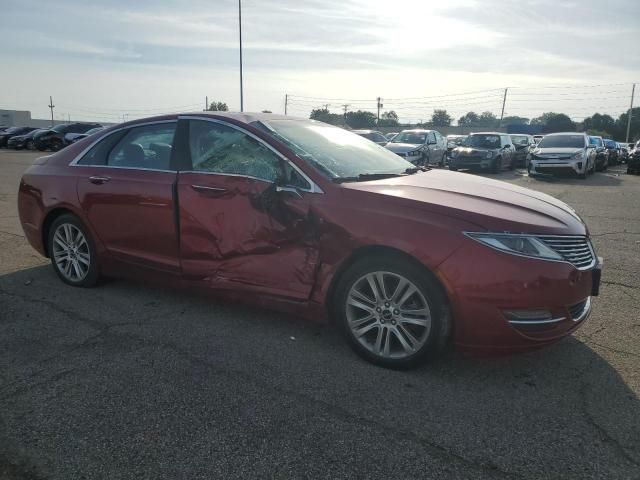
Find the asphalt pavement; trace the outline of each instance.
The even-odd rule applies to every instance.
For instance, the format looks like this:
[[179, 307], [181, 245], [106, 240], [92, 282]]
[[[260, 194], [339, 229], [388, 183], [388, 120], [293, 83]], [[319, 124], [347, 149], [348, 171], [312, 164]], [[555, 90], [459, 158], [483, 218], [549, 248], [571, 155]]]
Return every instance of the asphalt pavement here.
[[37, 154], [0, 150], [0, 479], [70, 479], [357, 478], [518, 479], [640, 479], [640, 177], [625, 175], [623, 166], [583, 179], [536, 180], [516, 171], [492, 176], [550, 194], [572, 205], [588, 224], [599, 256], [605, 257], [602, 289], [589, 320], [575, 335], [535, 353], [499, 358], [473, 358], [450, 353], [437, 362], [409, 372], [389, 371], [369, 364], [354, 355], [333, 327], [311, 324], [297, 318], [235, 304], [219, 303], [201, 294], [115, 279], [92, 289], [76, 289], [60, 283], [48, 263], [27, 244], [17, 218], [16, 195], [20, 175]]

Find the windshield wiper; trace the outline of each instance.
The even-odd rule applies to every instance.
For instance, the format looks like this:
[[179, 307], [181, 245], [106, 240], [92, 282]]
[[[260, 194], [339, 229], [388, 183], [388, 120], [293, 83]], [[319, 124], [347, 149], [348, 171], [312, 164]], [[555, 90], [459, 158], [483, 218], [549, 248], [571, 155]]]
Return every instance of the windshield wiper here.
[[398, 177], [407, 175], [407, 173], [363, 173], [356, 176], [344, 177], [338, 177], [331, 179], [335, 183], [356, 182], [360, 181], [375, 180], [389, 178]]
[[431, 170], [431, 168], [422, 166], [416, 166], [414, 167], [410, 167], [405, 170], [404, 173], [409, 175], [414, 174], [421, 171], [423, 172]]

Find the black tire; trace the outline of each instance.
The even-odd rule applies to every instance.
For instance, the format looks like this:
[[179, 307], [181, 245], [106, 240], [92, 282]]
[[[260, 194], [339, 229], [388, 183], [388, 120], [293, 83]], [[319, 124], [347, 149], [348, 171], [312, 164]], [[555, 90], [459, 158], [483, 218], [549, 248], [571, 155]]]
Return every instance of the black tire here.
[[[358, 355], [370, 362], [383, 367], [397, 369], [404, 369], [414, 367], [438, 356], [447, 344], [451, 329], [451, 322], [444, 294], [439, 284], [417, 264], [411, 260], [400, 255], [386, 255], [363, 258], [357, 261], [344, 272], [338, 282], [332, 308], [342, 332], [350, 345]], [[358, 341], [350, 327], [347, 315], [347, 298], [352, 287], [366, 275], [373, 272], [388, 272], [392, 274], [400, 275], [415, 285], [426, 300], [431, 314], [431, 325], [423, 345], [412, 354], [399, 358], [387, 358], [375, 354]], [[393, 340], [399, 343], [389, 332], [386, 340], [390, 345]], [[381, 318], [376, 324], [384, 323]], [[386, 329], [395, 328], [387, 325]]]
[[454, 166], [449, 165], [449, 170], [452, 171], [458, 171], [458, 168], [456, 167], [452, 167]]
[[497, 157], [494, 161], [490, 169], [490, 172], [493, 173], [500, 173], [501, 169], [501, 164], [502, 160], [501, 157]]
[[[63, 282], [76, 287], [91, 287], [97, 284], [100, 277], [99, 268], [99, 264], [96, 247], [89, 231], [77, 216], [70, 214], [65, 214], [56, 218], [51, 225], [48, 232], [48, 251], [54, 271]], [[75, 227], [83, 234], [88, 246], [89, 260], [89, 267], [87, 273], [82, 279], [75, 281], [68, 278], [62, 271], [54, 257], [54, 235], [58, 228], [65, 224], [69, 224]]]
[[25, 149], [29, 150], [33, 150], [35, 149], [34, 142], [33, 140], [27, 140], [27, 142], [25, 144]]
[[52, 151], [56, 152], [62, 149], [63, 147], [62, 141], [61, 141], [57, 139], [53, 139], [50, 143], [50, 147]]

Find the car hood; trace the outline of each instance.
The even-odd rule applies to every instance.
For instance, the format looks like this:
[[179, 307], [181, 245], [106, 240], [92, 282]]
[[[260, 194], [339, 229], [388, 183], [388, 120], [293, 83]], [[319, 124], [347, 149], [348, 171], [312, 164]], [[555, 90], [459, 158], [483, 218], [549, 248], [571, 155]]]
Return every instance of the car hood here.
[[405, 153], [410, 151], [414, 151], [422, 146], [421, 144], [416, 144], [396, 143], [389, 143], [384, 147], [395, 153]]
[[556, 147], [558, 148], [536, 148], [533, 153], [536, 155], [544, 156], [549, 155], [571, 155], [578, 152], [584, 150], [582, 149], [573, 147], [567, 148], [562, 148]]
[[418, 207], [426, 211], [457, 218], [473, 224], [481, 230], [499, 232], [522, 233], [583, 235], [588, 234], [586, 226], [572, 208], [563, 202], [543, 193], [507, 183], [470, 174], [453, 172], [442, 170], [431, 170], [413, 175], [366, 182], [345, 183], [341, 185], [349, 190], [388, 196], [400, 211], [405, 208]]
[[13, 135], [11, 138], [11, 140], [21, 140], [25, 139], [30, 135], [28, 134], [21, 134], [17, 135]]

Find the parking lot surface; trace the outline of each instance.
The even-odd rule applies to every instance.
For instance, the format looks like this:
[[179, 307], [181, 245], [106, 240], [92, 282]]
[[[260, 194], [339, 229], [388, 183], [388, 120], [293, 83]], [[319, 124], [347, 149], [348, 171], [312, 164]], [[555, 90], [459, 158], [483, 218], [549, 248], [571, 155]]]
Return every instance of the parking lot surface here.
[[0, 150], [0, 479], [44, 479], [375, 478], [433, 478], [446, 479], [519, 478], [639, 479], [640, 467], [640, 177], [625, 175], [623, 166], [582, 179], [535, 180], [519, 172], [506, 172], [493, 177], [551, 194], [573, 206], [589, 225], [597, 253], [605, 259], [602, 288], [589, 321], [573, 336], [547, 349], [528, 354], [497, 358], [467, 358], [452, 352], [437, 362], [409, 372], [390, 371], [370, 365], [355, 356], [332, 326], [314, 325], [285, 315], [224, 303], [191, 292], [115, 279], [93, 289], [74, 289], [59, 281], [48, 263], [25, 242], [17, 215], [16, 198], [19, 177], [37, 154]]

